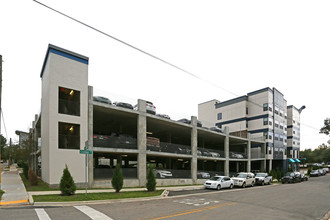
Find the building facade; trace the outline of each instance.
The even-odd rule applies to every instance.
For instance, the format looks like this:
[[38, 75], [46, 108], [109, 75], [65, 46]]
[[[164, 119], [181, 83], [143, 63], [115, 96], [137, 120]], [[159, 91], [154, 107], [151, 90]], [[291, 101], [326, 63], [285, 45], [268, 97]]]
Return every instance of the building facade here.
[[35, 146], [30, 166], [41, 175], [42, 180], [54, 187], [58, 186], [64, 169], [66, 165], [78, 186], [85, 183], [85, 155], [81, 154], [80, 150], [87, 149], [93, 152], [87, 156], [88, 178], [89, 187], [111, 187], [111, 180], [113, 172], [116, 166], [120, 165], [123, 173], [125, 187], [145, 186], [148, 167], [152, 167], [157, 178], [157, 185], [173, 185], [203, 183], [204, 179], [217, 174], [230, 175], [240, 171], [266, 170], [266, 145], [264, 141], [253, 139], [249, 133], [244, 137], [238, 137], [229, 134], [229, 130], [225, 125], [222, 132], [211, 130], [198, 126], [197, 117], [192, 116], [188, 123], [179, 122], [147, 113], [145, 100], [137, 100], [137, 109], [130, 109], [98, 101], [93, 98], [93, 87], [88, 85], [88, 58], [53, 45], [49, 45], [41, 72], [42, 87], [41, 112], [35, 116], [31, 131]]
[[[202, 122], [211, 126], [217, 126], [219, 127], [228, 126], [230, 134], [242, 137], [246, 137], [248, 133], [252, 139], [263, 140], [266, 142], [266, 147], [267, 169], [278, 169], [288, 170], [288, 144], [290, 144], [290, 152], [294, 152], [296, 157], [300, 149], [291, 147], [294, 141], [296, 147], [300, 139], [299, 126], [299, 115], [294, 107], [287, 107], [287, 102], [282, 93], [275, 88], [268, 87], [263, 89], [248, 93], [248, 94], [237, 98], [221, 102], [217, 100], [213, 100], [199, 104], [198, 109], [198, 117]], [[291, 124], [295, 121], [294, 126]], [[297, 163], [296, 159], [294, 162]]]

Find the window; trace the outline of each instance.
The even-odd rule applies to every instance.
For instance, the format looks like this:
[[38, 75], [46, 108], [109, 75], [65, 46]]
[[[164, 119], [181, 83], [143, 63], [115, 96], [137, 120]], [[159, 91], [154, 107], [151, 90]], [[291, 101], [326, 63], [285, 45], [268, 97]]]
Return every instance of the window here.
[[268, 118], [264, 118], [263, 121], [263, 125], [268, 125]]
[[279, 135], [277, 134], [275, 134], [275, 138], [273, 139], [278, 140], [279, 140]]
[[246, 121], [246, 128], [248, 128], [248, 121]]
[[283, 141], [283, 137], [284, 136], [280, 135], [280, 141], [284, 142]]
[[275, 107], [275, 114], [279, 115], [277, 114], [279, 114], [279, 110], [278, 107]]
[[248, 115], [248, 107], [246, 107], [246, 115]]
[[272, 140], [272, 132], [269, 132], [268, 135], [269, 135], [269, 139]]
[[278, 128], [279, 126], [279, 122], [275, 120], [275, 127]]
[[217, 116], [217, 120], [222, 120], [222, 113], [218, 113]]
[[59, 87], [59, 96], [58, 113], [63, 114], [73, 115], [76, 116], [80, 116], [80, 91], [75, 90], [67, 88], [61, 87]]
[[284, 130], [283, 129], [283, 123], [280, 123], [280, 129]]
[[67, 123], [61, 122], [59, 122], [58, 127], [58, 133], [59, 137], [58, 146], [59, 149], [80, 149], [80, 125], [76, 124]]
[[268, 109], [268, 103], [264, 103], [266, 104], [263, 104], [263, 111], [267, 111]]

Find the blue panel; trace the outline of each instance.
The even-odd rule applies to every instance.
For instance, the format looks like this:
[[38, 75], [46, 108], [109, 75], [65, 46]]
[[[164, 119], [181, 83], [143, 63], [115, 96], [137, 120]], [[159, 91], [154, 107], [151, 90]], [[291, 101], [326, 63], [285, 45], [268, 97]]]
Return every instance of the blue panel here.
[[301, 161], [299, 159], [295, 159], [295, 161], [300, 163]]
[[292, 159], [289, 159], [289, 162], [294, 162], [292, 163], [296, 162]]
[[86, 64], [88, 64], [88, 60], [83, 59], [72, 55], [70, 54], [59, 51], [52, 48], [50, 48], [49, 51], [49, 53], [53, 53], [67, 58], [80, 62]]

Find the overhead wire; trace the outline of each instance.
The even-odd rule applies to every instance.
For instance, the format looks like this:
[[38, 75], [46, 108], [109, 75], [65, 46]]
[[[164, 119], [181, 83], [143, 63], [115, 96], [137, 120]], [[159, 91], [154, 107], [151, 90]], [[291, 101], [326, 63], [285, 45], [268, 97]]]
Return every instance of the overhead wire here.
[[[235, 96], [236, 97], [241, 97], [235, 93], [216, 84], [197, 75], [172, 63], [161, 58], [137, 47], [120, 39], [109, 34], [83, 22], [66, 14], [55, 9], [47, 5], [36, 0], [32, 0], [40, 5], [47, 8], [61, 15], [70, 19], [99, 33], [108, 37], [125, 45], [146, 55], [166, 64], [191, 76], [197, 79], [206, 83], [222, 90]], [[303, 125], [312, 129], [319, 130], [319, 129], [312, 126], [301, 123], [301, 125]], [[258, 103], [248, 100], [248, 102], [249, 102], [262, 108], [264, 107]], [[293, 118], [286, 117], [292, 120]]]

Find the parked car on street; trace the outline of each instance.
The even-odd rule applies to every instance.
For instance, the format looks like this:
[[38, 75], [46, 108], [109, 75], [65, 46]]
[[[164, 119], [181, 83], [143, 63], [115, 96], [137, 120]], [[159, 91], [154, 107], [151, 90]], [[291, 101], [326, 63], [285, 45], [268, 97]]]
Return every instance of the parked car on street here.
[[326, 174], [330, 172], [330, 169], [327, 167], [322, 169], [324, 170], [322, 171], [325, 171], [325, 175]]
[[114, 105], [116, 105], [116, 106], [130, 109], [133, 109], [133, 106], [131, 104], [122, 102], [115, 102]]
[[155, 169], [153, 170], [156, 178], [168, 178], [172, 177], [172, 173], [170, 171]]
[[310, 177], [319, 177], [321, 175], [319, 171], [320, 170], [312, 170], [310, 173]]
[[257, 184], [262, 185], [266, 184], [270, 185], [272, 182], [272, 176], [268, 175], [268, 173], [257, 173], [255, 177], [256, 183]]
[[253, 173], [249, 172], [239, 172], [241, 173], [237, 173], [235, 177], [232, 178], [233, 182], [234, 180], [234, 185], [240, 187], [245, 188], [247, 186], [252, 186], [252, 188], [255, 184], [255, 178]]
[[318, 169], [320, 173], [320, 175], [326, 175], [326, 172], [322, 169]]
[[281, 179], [282, 184], [287, 183], [294, 183], [301, 182], [301, 176], [299, 172], [287, 172]]
[[94, 96], [93, 99], [93, 101], [102, 102], [100, 103], [110, 104], [111, 105], [112, 104], [110, 100], [108, 98], [100, 96]]
[[302, 172], [301, 177], [301, 181], [308, 181], [308, 177], [304, 174]]
[[205, 182], [204, 185], [205, 189], [215, 189], [219, 190], [223, 188], [233, 188], [234, 186], [234, 182], [230, 177], [226, 176], [214, 176]]

